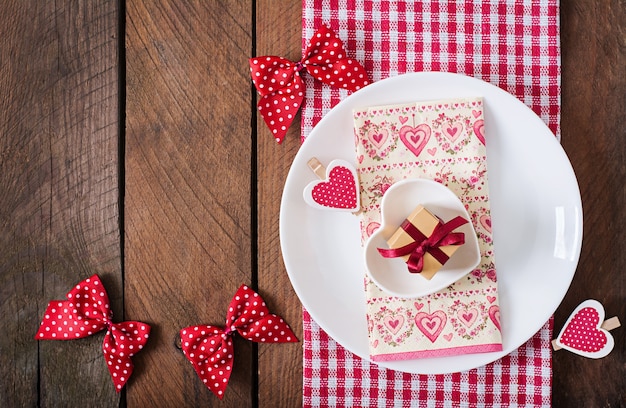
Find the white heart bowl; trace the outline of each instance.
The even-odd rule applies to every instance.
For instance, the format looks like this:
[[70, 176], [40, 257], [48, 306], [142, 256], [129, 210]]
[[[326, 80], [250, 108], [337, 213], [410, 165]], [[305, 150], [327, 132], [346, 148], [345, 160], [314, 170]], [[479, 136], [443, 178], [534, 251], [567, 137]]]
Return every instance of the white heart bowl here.
[[[367, 273], [374, 283], [390, 294], [404, 298], [422, 297], [440, 290], [460, 279], [477, 267], [480, 262], [480, 254], [477, 237], [469, 215], [458, 197], [449, 189], [440, 183], [426, 179], [407, 179], [394, 184], [386, 191], [381, 203], [381, 226], [367, 241], [364, 251]], [[430, 280], [408, 271], [406, 262], [399, 258], [384, 258], [376, 248], [388, 248], [387, 241], [407, 217], [420, 204], [445, 222], [459, 215], [470, 222], [454, 230], [465, 234], [465, 242]]]

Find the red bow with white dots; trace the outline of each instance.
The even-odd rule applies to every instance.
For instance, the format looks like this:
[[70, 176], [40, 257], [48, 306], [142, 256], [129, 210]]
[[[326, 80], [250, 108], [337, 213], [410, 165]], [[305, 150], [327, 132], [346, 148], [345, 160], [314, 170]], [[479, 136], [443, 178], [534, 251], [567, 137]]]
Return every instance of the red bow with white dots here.
[[342, 42], [334, 31], [326, 26], [322, 26], [308, 43], [301, 61], [295, 62], [276, 56], [255, 57], [249, 60], [252, 80], [261, 97], [258, 108], [265, 122], [272, 132], [277, 142], [281, 143], [304, 98], [304, 83], [299, 72], [304, 69], [316, 79], [333, 87], [351, 91], [355, 91], [367, 85], [369, 81], [366, 71], [356, 60], [347, 58]]
[[132, 356], [143, 348], [149, 336], [150, 326], [142, 322], [128, 321], [113, 324], [108, 296], [98, 276], [94, 275], [75, 286], [66, 296], [68, 300], [49, 302], [39, 329], [35, 337], [38, 340], [69, 340], [83, 338], [107, 329], [103, 343], [103, 352], [111, 377], [118, 392], [125, 385], [133, 370]]
[[238, 290], [230, 303], [226, 318], [226, 328], [207, 325], [191, 326], [180, 330], [181, 346], [185, 356], [190, 361], [201, 380], [216, 395], [222, 399], [231, 373], [234, 359], [234, 350], [231, 336], [236, 333], [248, 340], [261, 343], [274, 343], [297, 342], [298, 340], [286, 322], [279, 316], [270, 313], [265, 303], [258, 293], [243, 284]]

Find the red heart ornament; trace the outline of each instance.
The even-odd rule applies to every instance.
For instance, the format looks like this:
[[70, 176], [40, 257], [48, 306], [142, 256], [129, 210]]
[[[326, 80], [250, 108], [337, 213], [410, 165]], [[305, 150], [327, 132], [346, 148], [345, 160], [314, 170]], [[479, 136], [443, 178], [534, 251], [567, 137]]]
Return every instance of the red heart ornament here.
[[360, 208], [360, 204], [358, 182], [356, 171], [350, 163], [342, 160], [333, 160], [326, 169], [326, 180], [316, 181], [309, 183], [304, 190], [304, 198], [307, 203], [314, 208], [353, 212], [357, 212]]
[[583, 302], [571, 314], [556, 340], [557, 345], [572, 352], [586, 357], [595, 359], [604, 357], [610, 353], [614, 346], [614, 340], [610, 333], [600, 327], [604, 321], [605, 313], [603, 306], [596, 300], [591, 299]]

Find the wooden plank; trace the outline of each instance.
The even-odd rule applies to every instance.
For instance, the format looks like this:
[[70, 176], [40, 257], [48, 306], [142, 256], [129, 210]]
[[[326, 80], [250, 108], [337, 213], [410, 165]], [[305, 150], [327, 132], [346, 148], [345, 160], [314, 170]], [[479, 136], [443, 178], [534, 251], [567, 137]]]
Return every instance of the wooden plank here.
[[[626, 190], [623, 185], [626, 174], [626, 146], [624, 142], [626, 123], [624, 97], [626, 90], [624, 37], [616, 27], [623, 27], [626, 20], [626, 12], [621, 1], [604, 0], [599, 2], [575, 1], [561, 2], [562, 52], [563, 81], [562, 86], [562, 144], [569, 156], [577, 176], [582, 196], [584, 220], [584, 241], [579, 265], [570, 290], [555, 315], [555, 336], [560, 331], [569, 315], [579, 303], [590, 298], [599, 300], [605, 308], [607, 316], [626, 316], [626, 290], [622, 273], [626, 268], [626, 254], [623, 249], [626, 226]], [[626, 337], [618, 329], [613, 332], [615, 346], [611, 354], [601, 360], [590, 360], [568, 352], [553, 353], [553, 406], [621, 406], [625, 405], [626, 375], [624, 364], [626, 357]]]
[[[258, 237], [258, 283], [259, 289], [272, 310], [284, 317], [302, 342], [302, 312], [301, 305], [291, 286], [283, 263], [279, 240], [279, 212], [283, 186], [293, 159], [300, 146], [300, 114], [296, 117], [283, 143], [278, 146], [259, 114], [256, 114], [257, 122], [257, 157], [258, 179], [257, 183]], [[294, 407], [302, 405], [302, 343], [290, 343], [277, 345], [259, 345], [259, 407]], [[256, 31], [256, 56], [277, 55], [297, 62], [301, 57], [301, 15], [302, 9], [301, 2], [263, 0], [257, 2]]]
[[102, 355], [103, 332], [84, 340], [36, 342], [34, 338], [47, 303], [54, 299], [63, 299], [73, 285], [94, 273], [98, 273], [107, 287], [115, 315], [121, 318], [121, 268], [118, 199], [118, 77], [117, 38], [119, 17], [117, 1], [83, 3], [71, 0], [51, 2], [29, 1], [4, 1], [0, 3], [0, 227], [0, 332], [0, 406], [115, 406], [119, 401]]
[[[218, 401], [200, 380], [176, 344], [179, 329], [194, 324], [223, 325], [228, 304], [241, 283], [252, 283], [251, 184], [251, 93], [247, 61], [251, 48], [252, 1], [225, 1], [127, 0], [126, 5], [126, 60], [127, 64], [125, 206], [125, 308], [128, 317], [149, 322], [153, 325], [153, 333], [147, 347], [136, 359], [137, 375], [129, 386], [127, 397], [129, 407], [160, 406], [207, 406]], [[254, 346], [237, 337], [233, 371], [222, 406], [250, 406], [255, 385]]]

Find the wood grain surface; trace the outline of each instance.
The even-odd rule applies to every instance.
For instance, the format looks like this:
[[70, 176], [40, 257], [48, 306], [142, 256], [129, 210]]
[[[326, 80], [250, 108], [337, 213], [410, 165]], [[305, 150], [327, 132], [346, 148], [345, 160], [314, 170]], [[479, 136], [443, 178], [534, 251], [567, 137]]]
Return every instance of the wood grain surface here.
[[584, 300], [592, 298], [603, 304], [607, 318], [618, 316], [623, 326], [612, 331], [616, 345], [608, 357], [598, 360], [587, 359], [565, 351], [555, 352], [553, 356], [553, 402], [555, 407], [626, 407], [626, 289], [624, 275], [626, 268], [626, 188], [623, 183], [626, 178], [626, 3], [617, 0], [585, 1], [561, 2], [562, 58], [562, 143], [577, 176], [582, 197], [584, 226], [582, 251], [579, 264], [570, 289], [555, 315], [555, 337], [560, 331], [571, 312]]
[[[251, 90], [247, 61], [252, 49], [252, 2], [230, 1], [223, 2], [160, 0], [127, 0], [126, 5], [126, 122], [125, 177], [125, 305], [127, 317], [149, 322], [154, 327], [150, 343], [136, 359], [138, 371], [128, 389], [128, 406], [205, 406], [216, 402], [216, 398], [204, 385], [177, 346], [178, 331], [184, 327], [200, 324], [224, 325], [226, 308], [241, 283], [253, 284], [253, 212], [251, 208], [252, 164]], [[223, 406], [251, 406], [253, 399], [252, 385], [255, 381], [255, 348], [248, 342], [237, 340], [233, 372], [223, 402]]]
[[0, 5], [0, 287], [0, 406], [116, 406], [120, 400], [111, 383], [101, 349], [103, 333], [71, 342], [33, 340], [43, 313], [49, 300], [62, 299], [73, 285], [97, 272], [107, 287], [115, 315], [122, 317], [122, 287], [118, 195], [119, 76], [118, 49], [119, 8], [117, 2], [94, 2], [90, 5], [80, 1], [2, 1]]
[[[234, 371], [222, 402], [203, 386], [179, 348], [177, 334], [182, 327], [197, 324], [223, 325], [227, 304], [242, 282], [257, 288], [272, 311], [283, 316], [302, 340], [302, 309], [286, 274], [279, 243], [279, 209], [284, 182], [301, 140], [298, 115], [282, 145], [277, 145], [256, 110], [257, 96], [248, 74], [248, 57], [274, 54], [294, 60], [301, 58], [301, 2], [284, 0], [178, 1], [174, 0], [58, 1], [0, 1], [0, 314], [0, 407], [69, 406], [84, 407], [149, 406], [294, 407], [302, 405], [302, 344], [255, 345], [237, 338]], [[614, 330], [615, 350], [603, 360], [586, 359], [563, 350], [553, 354], [553, 407], [626, 407], [626, 334], [626, 291], [622, 276], [626, 266], [626, 189], [622, 185], [626, 175], [626, 8], [623, 0], [574, 0], [561, 3], [562, 77], [562, 143], [578, 177], [584, 208], [584, 239], [579, 268], [567, 296], [555, 314], [555, 333], [559, 331], [572, 310], [586, 298], [599, 299], [609, 316], [619, 316], [623, 327]], [[63, 298], [72, 285], [94, 273], [99, 273], [111, 299], [115, 320], [142, 320], [154, 328], [146, 348], [134, 357], [135, 372], [124, 392], [116, 394], [101, 352], [102, 334], [70, 342], [33, 340], [47, 302]]]
[[[258, 260], [258, 286], [272, 310], [284, 317], [294, 330], [298, 338], [302, 341], [302, 310], [301, 305], [291, 285], [285, 269], [280, 250], [279, 223], [280, 203], [285, 180], [294, 157], [300, 145], [300, 114], [297, 115], [282, 144], [278, 145], [260, 115], [253, 111], [257, 129], [257, 160]], [[302, 343], [290, 343], [278, 345], [259, 345], [259, 407], [291, 407], [302, 406]], [[302, 7], [299, 1], [285, 1], [263, 0], [256, 3], [256, 56], [277, 55], [297, 62], [302, 57], [301, 24]]]

